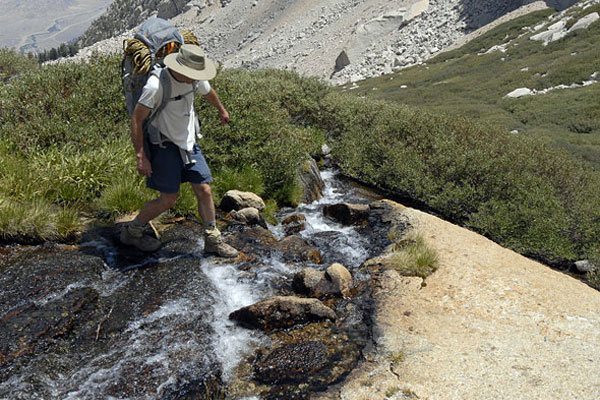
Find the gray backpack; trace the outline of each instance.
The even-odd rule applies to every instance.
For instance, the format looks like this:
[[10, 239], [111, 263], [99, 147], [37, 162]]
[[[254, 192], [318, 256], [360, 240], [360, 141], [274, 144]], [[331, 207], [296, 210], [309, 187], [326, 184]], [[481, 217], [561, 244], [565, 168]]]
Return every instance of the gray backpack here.
[[[151, 18], [143, 23], [132, 39], [124, 40], [124, 57], [122, 63], [122, 69], [123, 91], [125, 96], [127, 109], [131, 117], [141, 95], [144, 86], [151, 75], [155, 75], [159, 78], [163, 93], [161, 102], [144, 122], [144, 141], [146, 153], [149, 159], [148, 142], [163, 147], [165, 139], [151, 124], [153, 120], [164, 108], [168, 102], [178, 100], [189, 93], [171, 99], [171, 83], [163, 63], [163, 58], [170, 53], [178, 50], [185, 41], [183, 34], [169, 22], [160, 18]], [[186, 164], [191, 163], [188, 152], [181, 150], [182, 158]], [[196, 133], [199, 133], [199, 125], [196, 118]], [[193, 85], [193, 91], [195, 97], [197, 85]], [[191, 42], [198, 41], [192, 34]]]

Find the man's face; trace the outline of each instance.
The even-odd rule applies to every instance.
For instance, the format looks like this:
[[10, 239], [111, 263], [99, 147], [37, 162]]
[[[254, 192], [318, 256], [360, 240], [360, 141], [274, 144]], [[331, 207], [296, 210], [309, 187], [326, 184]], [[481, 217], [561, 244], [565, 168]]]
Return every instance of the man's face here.
[[190, 78], [175, 71], [171, 70], [170, 70], [173, 76], [177, 81], [189, 84], [193, 84], [195, 81], [195, 80]]

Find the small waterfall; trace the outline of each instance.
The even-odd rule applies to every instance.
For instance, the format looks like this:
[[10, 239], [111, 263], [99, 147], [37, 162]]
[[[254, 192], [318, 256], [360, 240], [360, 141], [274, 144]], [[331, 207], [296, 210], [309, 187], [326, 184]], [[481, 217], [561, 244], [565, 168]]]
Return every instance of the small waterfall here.
[[[213, 296], [213, 317], [210, 323], [215, 332], [215, 347], [222, 365], [225, 379], [229, 378], [232, 372], [242, 359], [260, 344], [264, 345], [268, 339], [264, 334], [238, 327], [227, 318], [230, 313], [242, 307], [253, 304], [274, 295], [271, 283], [282, 276], [290, 278], [301, 268], [292, 264], [285, 264], [275, 254], [262, 265], [253, 270], [255, 278], [250, 277], [247, 272], [239, 270], [235, 265], [226, 265], [209, 262], [203, 263], [202, 269], [216, 290]], [[337, 238], [335, 245], [340, 256], [333, 260], [344, 264], [347, 268], [356, 272], [357, 267], [367, 259], [366, 240], [352, 227], [345, 227], [325, 217], [322, 212], [324, 205], [338, 203], [342, 201], [361, 201], [362, 199], [355, 197], [348, 187], [338, 179], [335, 172], [327, 170], [321, 173], [325, 186], [322, 199], [309, 204], [300, 204], [297, 208], [282, 209], [278, 216], [279, 221], [292, 214], [303, 214], [306, 218], [306, 229], [300, 232], [300, 236], [319, 247], [319, 242], [312, 239], [322, 233], [335, 233]], [[284, 238], [285, 234], [281, 225], [270, 226], [270, 229], [278, 239]], [[356, 279], [366, 279], [366, 276], [357, 273]]]

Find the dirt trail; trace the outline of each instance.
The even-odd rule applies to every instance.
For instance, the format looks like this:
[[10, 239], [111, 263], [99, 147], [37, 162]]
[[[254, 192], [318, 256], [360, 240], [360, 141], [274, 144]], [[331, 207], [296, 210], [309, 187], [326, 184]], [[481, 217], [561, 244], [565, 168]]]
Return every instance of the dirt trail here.
[[427, 285], [421, 288], [421, 279], [401, 277], [394, 271], [386, 271], [380, 278], [376, 292], [377, 310], [375, 321], [376, 347], [361, 368], [354, 372], [341, 388], [333, 388], [320, 399], [363, 399], [374, 400], [387, 398], [452, 399], [599, 399], [600, 392], [600, 293], [576, 280], [504, 248], [477, 234], [416, 210], [398, 206], [431, 246], [437, 250], [441, 260], [439, 270], [427, 279]]

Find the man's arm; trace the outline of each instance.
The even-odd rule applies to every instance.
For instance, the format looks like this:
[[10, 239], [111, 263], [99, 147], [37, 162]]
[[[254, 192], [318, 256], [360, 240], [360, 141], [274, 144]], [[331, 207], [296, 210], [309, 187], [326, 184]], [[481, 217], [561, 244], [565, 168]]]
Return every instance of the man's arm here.
[[131, 120], [131, 137], [136, 154], [136, 163], [138, 172], [148, 178], [151, 174], [151, 165], [144, 151], [143, 140], [143, 121], [150, 115], [151, 109], [138, 103], [135, 108]]
[[218, 110], [220, 119], [222, 124], [226, 124], [230, 121], [230, 117], [228, 111], [224, 107], [221, 102], [219, 97], [214, 89], [215, 88], [211, 88], [209, 93], [203, 97], [210, 101], [208, 102], [212, 105]]

